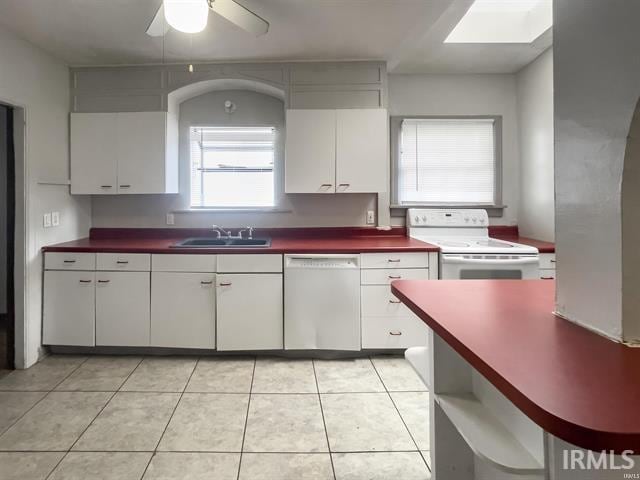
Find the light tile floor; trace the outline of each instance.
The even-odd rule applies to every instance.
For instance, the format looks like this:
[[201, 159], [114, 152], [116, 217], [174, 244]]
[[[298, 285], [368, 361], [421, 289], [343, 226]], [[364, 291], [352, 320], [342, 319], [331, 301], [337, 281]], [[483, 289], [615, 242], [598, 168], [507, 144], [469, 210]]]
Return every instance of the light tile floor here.
[[259, 357], [199, 357], [67, 356], [50, 356], [26, 371], [16, 371], [0, 379], [0, 480], [198, 480], [203, 479], [234, 480], [429, 480], [429, 431], [428, 392], [406, 361], [397, 355], [347, 360], [314, 360]]

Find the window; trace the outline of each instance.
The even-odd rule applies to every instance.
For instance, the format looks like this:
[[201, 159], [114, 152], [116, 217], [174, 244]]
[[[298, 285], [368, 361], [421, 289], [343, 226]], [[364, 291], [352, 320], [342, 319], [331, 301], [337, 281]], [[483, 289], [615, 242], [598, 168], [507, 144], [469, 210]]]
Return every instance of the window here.
[[274, 149], [276, 132], [274, 127], [191, 127], [190, 132], [191, 166], [191, 208], [232, 208], [273, 207], [275, 203], [274, 190]]
[[500, 118], [406, 118], [395, 120], [397, 136], [394, 203], [399, 206], [426, 205], [472, 205], [497, 206], [501, 203], [499, 179], [500, 163], [499, 133]]

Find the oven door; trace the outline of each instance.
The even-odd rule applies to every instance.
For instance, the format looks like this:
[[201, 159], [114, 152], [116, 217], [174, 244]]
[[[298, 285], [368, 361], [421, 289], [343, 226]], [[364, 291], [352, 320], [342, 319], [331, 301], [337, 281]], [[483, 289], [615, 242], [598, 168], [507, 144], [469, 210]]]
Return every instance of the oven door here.
[[539, 279], [539, 255], [490, 255], [468, 254], [441, 254], [440, 279]]

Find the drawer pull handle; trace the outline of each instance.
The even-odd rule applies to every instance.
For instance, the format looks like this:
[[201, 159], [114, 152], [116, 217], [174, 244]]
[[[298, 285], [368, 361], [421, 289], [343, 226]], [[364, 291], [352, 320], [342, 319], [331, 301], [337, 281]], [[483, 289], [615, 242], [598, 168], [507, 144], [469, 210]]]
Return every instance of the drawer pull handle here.
[[115, 262], [118, 264], [127, 264], [130, 262], [128, 261], [123, 261], [119, 260]]
[[200, 281], [201, 285], [212, 285], [213, 283], [213, 281]]
[[132, 186], [128, 184], [124, 184], [126, 185], [120, 185], [120, 188], [129, 188]]
[[333, 185], [329, 183], [325, 183], [320, 185], [321, 189], [323, 187], [330, 187]]
[[83, 284], [87, 284], [92, 283], [92, 280], [85, 280], [82, 279], [78, 281]]
[[393, 275], [389, 275], [388, 278], [391, 279], [400, 279], [403, 278], [399, 275], [395, 276]]
[[398, 336], [402, 335], [402, 332], [398, 331], [390, 331], [389, 334], [393, 336]]
[[389, 302], [389, 303], [394, 304], [399, 304], [402, 302], [399, 300], [394, 300], [390, 299]]
[[351, 185], [348, 183], [341, 183], [337, 186], [342, 187], [348, 187]]
[[552, 280], [555, 278], [553, 277], [541, 277], [541, 279], [546, 280]]
[[72, 264], [76, 262], [76, 260], [64, 260], [63, 263], [68, 264]]
[[230, 282], [223, 282], [225, 283], [220, 283], [219, 286], [230, 286], [233, 284]]
[[388, 262], [391, 263], [396, 263], [400, 262], [400, 259], [388, 259]]
[[98, 280], [98, 284], [99, 283], [103, 284], [110, 283], [110, 280]]
[[112, 188], [112, 185], [101, 185], [100, 188], [106, 188], [104, 189], [108, 188]]
[[551, 263], [556, 263], [556, 260], [555, 259], [551, 259], [550, 262]]

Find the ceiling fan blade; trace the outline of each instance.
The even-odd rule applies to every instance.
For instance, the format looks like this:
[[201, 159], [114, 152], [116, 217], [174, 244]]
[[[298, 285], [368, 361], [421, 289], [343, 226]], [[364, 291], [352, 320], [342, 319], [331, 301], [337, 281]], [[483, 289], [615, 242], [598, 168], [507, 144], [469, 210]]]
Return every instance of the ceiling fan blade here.
[[147, 28], [146, 33], [150, 36], [155, 37], [164, 36], [168, 32], [169, 26], [165, 20], [164, 13], [164, 3], [162, 3], [158, 9], [154, 17]]
[[241, 5], [232, 0], [209, 0], [210, 8], [215, 12], [241, 28], [257, 36], [259, 36], [267, 33], [269, 29], [269, 23], [257, 15]]

